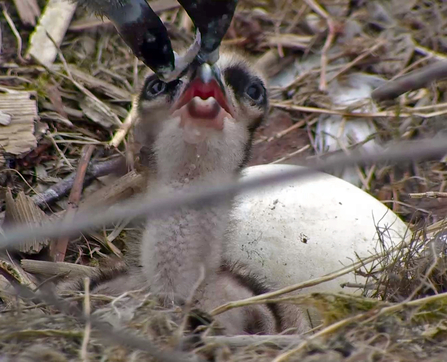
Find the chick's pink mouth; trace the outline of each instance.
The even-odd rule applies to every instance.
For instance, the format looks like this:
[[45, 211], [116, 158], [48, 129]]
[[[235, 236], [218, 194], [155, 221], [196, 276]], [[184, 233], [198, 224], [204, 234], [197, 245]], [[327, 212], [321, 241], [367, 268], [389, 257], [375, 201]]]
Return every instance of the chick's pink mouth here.
[[203, 100], [206, 100], [210, 98], [214, 98], [218, 105], [231, 115], [233, 113], [223, 92], [216, 80], [212, 80], [212, 81], [208, 83], [204, 83], [199, 79], [194, 79], [188, 86], [174, 107], [175, 109], [179, 109], [188, 103], [196, 97], [197, 97]]
[[224, 94], [216, 80], [204, 84], [200, 79], [194, 79], [188, 86], [172, 109], [173, 116], [180, 116], [181, 120], [180, 127], [210, 128], [218, 130], [222, 130], [224, 125], [224, 118], [233, 118], [233, 113]]

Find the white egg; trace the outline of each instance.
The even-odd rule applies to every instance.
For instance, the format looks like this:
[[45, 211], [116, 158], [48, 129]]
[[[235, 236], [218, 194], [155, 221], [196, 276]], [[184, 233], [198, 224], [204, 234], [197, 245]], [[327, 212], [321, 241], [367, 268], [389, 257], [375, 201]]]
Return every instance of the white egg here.
[[[254, 272], [266, 278], [278, 287], [284, 287], [299, 283], [328, 274], [350, 265], [360, 257], [367, 257], [379, 250], [377, 229], [380, 231], [382, 241], [389, 247], [402, 241], [410, 232], [404, 222], [394, 213], [375, 198], [350, 183], [331, 175], [320, 172], [316, 174], [277, 186], [271, 186], [252, 194], [240, 195], [234, 213], [234, 223], [230, 231], [226, 257], [231, 261], [240, 261], [249, 265]], [[358, 291], [353, 288], [341, 288], [342, 283], [364, 283], [364, 279], [351, 273], [319, 285], [305, 289], [300, 293], [307, 293], [320, 291], [352, 293]], [[291, 170], [300, 166], [278, 165], [258, 165], [244, 170], [242, 179], [249, 179], [274, 172]]]

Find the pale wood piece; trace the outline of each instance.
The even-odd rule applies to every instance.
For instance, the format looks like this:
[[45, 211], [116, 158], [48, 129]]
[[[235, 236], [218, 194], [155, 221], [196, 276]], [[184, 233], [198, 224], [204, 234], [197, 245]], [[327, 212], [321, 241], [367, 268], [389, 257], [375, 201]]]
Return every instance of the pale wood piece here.
[[36, 289], [36, 285], [32, 279], [32, 276], [28, 276], [26, 272], [17, 264], [11, 261], [6, 260], [6, 256], [2, 255], [0, 258], [0, 297], [3, 303], [6, 308], [12, 308], [17, 307], [17, 303], [21, 306], [25, 306], [24, 302], [21, 298], [17, 299], [17, 293], [16, 286], [20, 285], [25, 286], [32, 289]]
[[32, 57], [44, 66], [48, 67], [53, 63], [56, 58], [58, 50], [55, 45], [60, 46], [70, 23], [77, 6], [78, 5], [74, 2], [63, 0], [49, 0], [39, 21], [39, 22], [30, 38], [30, 43], [27, 54], [27, 57]]
[[37, 274], [49, 277], [68, 274], [70, 278], [75, 277], [90, 277], [94, 275], [98, 272], [98, 268], [64, 262], [51, 262], [47, 261], [26, 259], [22, 259], [21, 264], [22, 268], [29, 273], [33, 274]]
[[35, 137], [35, 122], [38, 118], [36, 99], [31, 99], [33, 94], [29, 92], [15, 91], [13, 92], [0, 94], [0, 112], [4, 115], [9, 115], [9, 124], [0, 127], [0, 167], [5, 165], [4, 153], [10, 154], [19, 158], [29, 152], [37, 146], [37, 141]]

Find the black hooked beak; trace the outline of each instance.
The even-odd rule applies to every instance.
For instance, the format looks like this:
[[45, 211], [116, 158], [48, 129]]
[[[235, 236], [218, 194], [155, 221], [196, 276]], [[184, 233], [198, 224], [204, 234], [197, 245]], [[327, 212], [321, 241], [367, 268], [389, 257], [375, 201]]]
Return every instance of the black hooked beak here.
[[201, 34], [201, 47], [197, 58], [200, 62], [205, 63], [213, 64], [219, 59], [218, 49], [231, 23], [237, 4], [237, 0], [177, 0], [184, 8]]
[[136, 56], [141, 60], [158, 75], [163, 78], [175, 70], [175, 59], [172, 47], [167, 30], [159, 18], [145, 0], [77, 0], [79, 4], [96, 13], [107, 17], [114, 25], [122, 38], [131, 49]]
[[200, 63], [215, 63], [219, 57], [218, 48], [231, 22], [238, 0], [178, 0], [185, 9], [198, 29], [195, 42], [183, 57], [175, 57], [167, 30], [159, 18], [145, 0], [77, 0], [78, 3], [97, 13], [110, 19], [127, 45], [132, 49], [133, 53], [158, 75], [162, 80], [169, 81], [175, 79], [196, 59]]

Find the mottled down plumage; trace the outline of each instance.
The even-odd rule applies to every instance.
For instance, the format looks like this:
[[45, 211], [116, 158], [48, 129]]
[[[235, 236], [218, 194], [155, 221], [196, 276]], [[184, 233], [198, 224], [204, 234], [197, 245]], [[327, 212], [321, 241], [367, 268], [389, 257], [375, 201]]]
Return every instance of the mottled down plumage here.
[[[147, 78], [135, 105], [137, 119], [133, 131], [133, 150], [141, 159], [142, 163], [149, 166], [151, 175], [145, 197], [149, 199], [155, 196], [182, 194], [236, 179], [249, 154], [253, 132], [267, 115], [268, 103], [265, 81], [261, 72], [256, 70], [243, 56], [223, 51], [217, 65], [221, 71], [213, 73], [218, 85], [205, 84], [217, 100], [221, 91], [225, 99], [218, 102], [222, 109], [209, 99], [191, 99], [204, 111], [211, 104], [224, 114], [222, 126], [207, 118], [194, 118], [188, 105], [176, 108], [180, 98], [192, 91], [200, 95], [203, 79], [191, 72], [174, 82], [164, 83], [152, 75]], [[269, 291], [267, 281], [261, 281], [242, 265], [228, 265], [222, 256], [233, 200], [229, 198], [226, 202], [180, 208], [172, 212], [147, 220], [140, 243], [139, 266], [110, 275], [102, 274], [97, 276], [96, 290], [117, 295], [130, 289], [138, 289], [147, 284], [151, 291], [163, 296], [163, 302], [167, 305], [178, 303], [188, 298], [204, 271], [204, 280], [194, 294], [196, 307], [209, 311], [227, 302], [251, 297]], [[300, 309], [291, 305], [270, 304], [248, 306], [231, 310], [215, 318], [228, 335], [249, 333], [270, 334], [281, 332], [289, 328], [295, 332], [303, 332], [307, 325]]]

